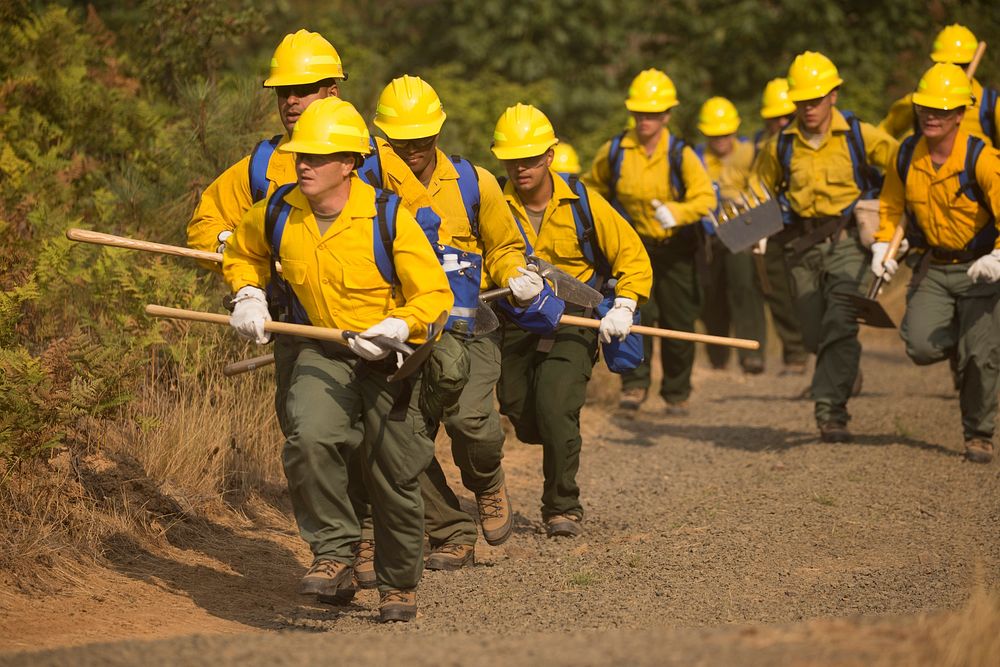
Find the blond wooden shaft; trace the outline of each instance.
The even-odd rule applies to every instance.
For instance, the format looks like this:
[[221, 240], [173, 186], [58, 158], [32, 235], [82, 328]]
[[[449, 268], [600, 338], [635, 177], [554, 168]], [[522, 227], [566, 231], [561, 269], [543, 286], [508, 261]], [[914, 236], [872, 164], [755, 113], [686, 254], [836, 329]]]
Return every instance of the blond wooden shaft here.
[[223, 369], [223, 375], [230, 377], [259, 369], [275, 363], [275, 358], [273, 354], [269, 354], [236, 362], [226, 365]]
[[[272, 333], [292, 335], [346, 344], [346, 340], [343, 330], [337, 329], [270, 321], [264, 323], [264, 330]], [[227, 315], [167, 307], [151, 304], [145, 307], [145, 312], [151, 316], [164, 318], [179, 319], [224, 325], [230, 325], [230, 317]]]
[[885, 256], [885, 260], [894, 259], [900, 247], [905, 235], [905, 231], [906, 221], [904, 216], [897, 225], [895, 229]]
[[986, 49], [986, 42], [981, 40], [978, 44], [972, 60], [969, 64], [966, 70], [966, 74], [970, 80], [973, 78]]
[[67, 238], [74, 241], [159, 253], [221, 263], [222, 257], [221, 253], [210, 252], [135, 239], [75, 228], [71, 228], [66, 231]]
[[[664, 329], [639, 325], [633, 325], [630, 330], [633, 333], [658, 337], [734, 347], [742, 349], [755, 350], [759, 349], [760, 343], [754, 340], [726, 337]], [[596, 329], [600, 327], [600, 321], [595, 319], [568, 315], [563, 315], [560, 320], [560, 324], [566, 324]]]

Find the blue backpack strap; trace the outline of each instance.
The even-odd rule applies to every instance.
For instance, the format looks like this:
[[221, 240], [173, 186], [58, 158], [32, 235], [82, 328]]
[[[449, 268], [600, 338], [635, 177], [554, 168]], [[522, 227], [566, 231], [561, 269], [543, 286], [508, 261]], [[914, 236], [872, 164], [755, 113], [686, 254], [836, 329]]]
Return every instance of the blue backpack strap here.
[[396, 219], [400, 202], [398, 197], [384, 190], [377, 190], [376, 202], [376, 215], [373, 220], [373, 252], [376, 265], [383, 278], [391, 287], [391, 294], [395, 298], [397, 282], [393, 256], [393, 246], [396, 233]]
[[292, 206], [285, 201], [285, 197], [297, 184], [291, 183], [279, 187], [267, 201], [265, 213], [265, 236], [271, 248], [271, 275], [268, 287], [268, 300], [273, 318], [279, 321], [302, 324], [309, 324], [310, 322], [303, 306], [288, 284], [277, 271], [275, 263], [281, 260], [280, 251], [283, 234]]
[[266, 198], [270, 183], [267, 177], [267, 171], [271, 157], [283, 136], [279, 134], [268, 140], [262, 140], [256, 145], [251, 154], [248, 169], [248, 178], [252, 200], [254, 204]]
[[572, 204], [574, 220], [578, 241], [585, 258], [594, 269], [594, 274], [591, 279], [591, 286], [600, 289], [605, 281], [611, 277], [611, 267], [599, 244], [596, 233], [596, 228], [587, 190], [584, 184], [574, 175], [568, 175], [563, 177], [570, 188], [578, 197]]
[[705, 153], [706, 147], [704, 143], [699, 143], [693, 146], [694, 151], [703, 164], [705, 163]]
[[625, 219], [630, 221], [630, 217], [626, 213], [623, 207], [617, 199], [617, 185], [620, 179], [623, 160], [624, 158], [624, 150], [621, 145], [626, 132], [624, 132], [612, 138], [610, 142], [608, 154], [608, 161], [610, 172], [608, 201]]
[[383, 173], [380, 155], [376, 141], [374, 137], [370, 137], [370, 152], [358, 169], [358, 174], [363, 181], [374, 188], [379, 189], [383, 188]]
[[668, 148], [668, 161], [670, 173], [670, 179], [675, 201], [683, 201], [686, 196], [686, 186], [683, 176], [683, 150], [686, 144], [682, 138], [671, 135]]
[[847, 139], [853, 165], [855, 181], [862, 193], [861, 198], [870, 198], [880, 190], [882, 181], [881, 177], [868, 161], [865, 144], [861, 127], [861, 121], [851, 111], [841, 111], [849, 125], [849, 131]]
[[[900, 144], [896, 158], [896, 169], [900, 179], [905, 197], [906, 181], [916, 145], [920, 138], [920, 134], [912, 134], [904, 139]], [[912, 213], [907, 206], [904, 211], [908, 222], [906, 234], [906, 238], [912, 247], [926, 247], [926, 241], [918, 227], [914, 222]]]
[[[986, 200], [985, 195], [977, 179], [975, 170], [978, 159], [987, 144], [979, 138], [970, 135], [967, 142], [966, 159], [963, 171], [959, 176], [960, 186], [957, 195], [964, 195], [976, 202], [987, 211], [991, 210]], [[969, 250], [988, 252], [994, 248], [998, 233], [996, 220], [991, 214], [988, 222], [970, 241], [965, 247]]]
[[458, 155], [452, 155], [450, 159], [459, 175], [458, 184], [473, 236], [478, 239], [480, 235], [479, 220], [480, 202], [479, 175], [472, 163]]
[[998, 100], [998, 90], [991, 87], [983, 86], [982, 98], [980, 102], [980, 108], [979, 121], [985, 136], [992, 141], [994, 146], [1000, 145], [1000, 138], [996, 124], [996, 108]]

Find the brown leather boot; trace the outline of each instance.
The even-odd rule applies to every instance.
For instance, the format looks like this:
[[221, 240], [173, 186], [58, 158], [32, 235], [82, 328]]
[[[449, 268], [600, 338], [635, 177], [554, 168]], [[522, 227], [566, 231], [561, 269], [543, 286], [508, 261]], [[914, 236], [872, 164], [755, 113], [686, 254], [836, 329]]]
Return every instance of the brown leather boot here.
[[374, 540], [364, 540], [364, 539], [354, 544], [354, 561], [353, 565], [354, 573], [354, 578], [359, 588], [364, 589], [369, 589], [377, 587], [377, 579], [374, 566], [375, 546]]
[[546, 519], [546, 532], [548, 537], [576, 537], [582, 533], [580, 523], [580, 519], [575, 516], [561, 514], [552, 516]]
[[505, 482], [496, 491], [476, 494], [477, 505], [481, 524], [484, 537], [488, 544], [495, 546], [503, 543], [508, 540], [512, 533], [513, 527], [512, 512]]
[[852, 441], [852, 436], [845, 422], [835, 421], [826, 421], [818, 424], [821, 441], [827, 443], [846, 443]]
[[302, 580], [299, 591], [300, 595], [321, 595], [333, 597], [343, 587], [349, 583], [352, 575], [352, 569], [349, 565], [335, 561], [325, 559], [314, 562]]
[[416, 617], [417, 607], [415, 589], [391, 589], [380, 592], [379, 618], [380, 622], [407, 622], [412, 620]]
[[630, 388], [623, 391], [618, 405], [619, 409], [628, 410], [638, 410], [647, 397], [648, 392], [648, 388]]
[[470, 545], [450, 544], [443, 544], [431, 550], [426, 562], [425, 567], [430, 570], [441, 570], [452, 571], [474, 563], [474, 546]]
[[975, 438], [966, 441], [965, 446], [965, 457], [967, 461], [978, 463], [990, 463], [993, 458], [994, 447], [991, 441], [984, 439]]

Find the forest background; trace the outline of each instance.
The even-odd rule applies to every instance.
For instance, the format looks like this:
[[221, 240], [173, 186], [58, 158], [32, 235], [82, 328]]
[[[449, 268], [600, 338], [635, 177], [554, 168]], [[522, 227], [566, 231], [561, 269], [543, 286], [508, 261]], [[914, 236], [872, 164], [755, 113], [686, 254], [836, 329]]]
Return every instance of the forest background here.
[[[667, 3], [628, 0], [474, 1], [384, 0], [371, 4], [341, 0], [259, 3], [246, 0], [142, 0], [48, 3], [8, 0], [0, 5], [0, 535], [12, 548], [0, 550], [0, 568], [74, 547], [85, 553], [102, 530], [91, 514], [40, 505], [45, 498], [60, 496], [87, 457], [103, 450], [127, 457], [155, 484], [171, 486], [186, 513], [222, 504], [245, 512], [254, 499], [281, 496], [281, 482], [268, 372], [233, 381], [220, 377], [223, 364], [259, 352], [223, 330], [147, 319], [142, 308], [149, 303], [219, 311], [224, 289], [218, 277], [185, 260], [70, 243], [64, 230], [79, 227], [183, 246], [186, 224], [202, 189], [260, 140], [280, 131], [272, 92], [261, 88], [272, 51], [283, 35], [303, 27], [323, 34], [337, 47], [349, 76], [341, 93], [370, 119], [379, 91], [392, 78], [406, 73], [422, 76], [437, 89], [448, 114], [441, 145], [499, 173], [489, 149], [493, 125], [504, 108], [518, 101], [540, 106], [588, 164], [598, 146], [625, 126], [624, 98], [632, 76], [649, 66], [665, 70], [676, 84], [680, 100], [671, 129], [696, 142], [695, 116], [702, 101], [717, 94], [733, 99], [743, 116], [742, 135], [759, 128], [759, 96], [767, 80], [784, 75], [794, 55], [809, 48], [832, 57], [845, 81], [839, 105], [877, 123], [893, 100], [911, 90], [926, 67], [933, 37], [942, 26], [959, 21], [1000, 51], [1000, 16], [990, 0], [808, 2], [804, 0], [685, 0]], [[989, 49], [977, 76], [995, 83], [1000, 60]], [[118, 504], [117, 520], [142, 522], [141, 511]], [[95, 507], [109, 500], [90, 495], [75, 503]]]

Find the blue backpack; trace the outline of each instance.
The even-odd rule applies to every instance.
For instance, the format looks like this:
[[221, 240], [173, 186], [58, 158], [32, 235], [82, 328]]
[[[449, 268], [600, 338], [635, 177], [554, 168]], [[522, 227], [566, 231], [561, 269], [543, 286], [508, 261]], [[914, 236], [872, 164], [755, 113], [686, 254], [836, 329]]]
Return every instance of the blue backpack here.
[[[975, 170], [978, 159], [986, 145], [982, 139], [969, 134], [967, 143], [964, 169], [959, 175], [960, 186], [955, 197], [963, 195], [990, 211], [982, 189], [977, 180]], [[969, 242], [964, 249], [973, 252], [988, 252], [995, 247], [998, 231], [995, 219], [991, 212], [989, 221]], [[903, 140], [897, 153], [896, 166], [904, 190], [915, 147], [921, 136], [914, 134]], [[912, 247], [928, 247], [926, 237], [916, 224], [911, 210], [907, 207], [906, 214], [908, 222], [906, 236]]]
[[[842, 211], [841, 215], [846, 216], [851, 213], [857, 201], [861, 199], [873, 199], [877, 198], [882, 186], [883, 177], [873, 166], [868, 163], [864, 139], [861, 129], [861, 121], [851, 111], [841, 110], [840, 112], [848, 123], [847, 143], [852, 164], [855, 183], [860, 191], [860, 196]], [[782, 179], [778, 189], [778, 198], [786, 225], [795, 221], [787, 196], [789, 184], [794, 138], [792, 134], [783, 131], [778, 134], [777, 143], [777, 157], [782, 169]]]
[[[292, 207], [284, 198], [297, 185], [293, 183], [280, 186], [268, 200], [265, 213], [265, 235], [270, 245], [272, 258], [271, 265], [271, 278], [267, 289], [272, 318], [279, 321], [301, 324], [311, 324], [304, 308], [292, 289], [275, 268], [275, 262], [280, 262], [280, 250], [283, 233]], [[376, 215], [373, 219], [373, 252], [376, 265], [383, 278], [390, 286], [392, 296], [395, 297], [398, 281], [396, 277], [393, 256], [393, 245], [396, 233], [396, 218], [401, 201], [397, 196], [383, 190], [378, 190], [376, 198]]]
[[[608, 286], [607, 282], [611, 275], [610, 264], [597, 242], [595, 224], [587, 190], [583, 183], [574, 175], [563, 176], [570, 188], [578, 197], [573, 203], [573, 213], [578, 241], [584, 256], [594, 269], [594, 273], [588, 284], [603, 293], [605, 297], [596, 309], [598, 315], [603, 318], [614, 305], [615, 296], [614, 289]], [[640, 334], [630, 333], [623, 342], [613, 338], [612, 343], [602, 343], [602, 353], [609, 370], [615, 373], [623, 373], [638, 367], [643, 360], [644, 354], [643, 338]], [[633, 324], [640, 323], [640, 314], [637, 308], [633, 318]]]
[[270, 182], [267, 176], [267, 171], [270, 160], [277, 147], [284, 135], [280, 134], [266, 140], [260, 141], [254, 148], [251, 154], [248, 169], [248, 177], [252, 200], [255, 204], [266, 197]]
[[[625, 131], [611, 139], [608, 155], [608, 160], [610, 169], [609, 194], [608, 201], [628, 222], [632, 221], [617, 198], [617, 185], [620, 179], [624, 152], [621, 143], [626, 133]], [[672, 192], [676, 201], [682, 201], [686, 195], [686, 184], [684, 183], [682, 169], [683, 150], [686, 144], [682, 139], [671, 134], [669, 138], [668, 153], [668, 162]]]

